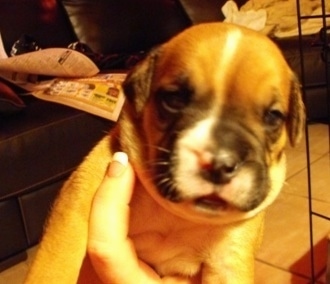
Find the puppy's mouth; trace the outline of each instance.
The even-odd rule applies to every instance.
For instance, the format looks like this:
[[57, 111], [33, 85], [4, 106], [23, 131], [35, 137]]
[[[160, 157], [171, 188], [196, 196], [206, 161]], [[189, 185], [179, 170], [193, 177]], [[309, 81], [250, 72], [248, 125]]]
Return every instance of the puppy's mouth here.
[[197, 198], [195, 201], [195, 205], [200, 208], [215, 211], [226, 211], [229, 207], [229, 203], [215, 194], [212, 194]]

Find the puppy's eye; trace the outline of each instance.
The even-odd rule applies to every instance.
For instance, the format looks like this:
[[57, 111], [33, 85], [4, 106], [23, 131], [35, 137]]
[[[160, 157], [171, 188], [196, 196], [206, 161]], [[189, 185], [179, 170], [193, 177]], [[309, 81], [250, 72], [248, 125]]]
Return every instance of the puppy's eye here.
[[184, 108], [187, 106], [190, 100], [190, 95], [188, 92], [180, 91], [165, 91], [160, 94], [160, 103], [162, 108], [169, 113], [174, 114], [178, 113]]
[[276, 109], [271, 109], [267, 111], [266, 112], [264, 116], [264, 121], [267, 125], [277, 127], [275, 126], [279, 126], [285, 119], [285, 116], [280, 110]]

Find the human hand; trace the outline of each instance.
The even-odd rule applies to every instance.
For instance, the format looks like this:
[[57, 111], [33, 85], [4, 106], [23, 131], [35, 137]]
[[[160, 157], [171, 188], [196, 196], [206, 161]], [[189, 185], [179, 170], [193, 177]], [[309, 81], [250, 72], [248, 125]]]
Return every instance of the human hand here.
[[149, 266], [138, 258], [132, 241], [128, 238], [130, 209], [129, 204], [132, 196], [134, 184], [134, 173], [132, 168], [125, 153], [119, 152], [114, 154], [113, 160], [109, 166], [103, 181], [96, 193], [93, 202], [89, 223], [88, 254], [95, 271], [102, 283], [121, 284], [154, 284], [167, 283], [184, 284], [201, 283], [196, 279], [188, 279], [180, 277], [168, 277], [162, 278]]

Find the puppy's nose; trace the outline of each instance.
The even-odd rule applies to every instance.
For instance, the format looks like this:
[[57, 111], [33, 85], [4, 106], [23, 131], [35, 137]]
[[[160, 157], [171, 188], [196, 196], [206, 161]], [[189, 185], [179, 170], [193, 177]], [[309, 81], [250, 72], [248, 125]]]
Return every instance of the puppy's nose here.
[[227, 152], [223, 152], [214, 156], [207, 162], [201, 163], [201, 174], [203, 178], [209, 181], [214, 184], [224, 184], [229, 182], [235, 175], [240, 164], [240, 160], [238, 156], [233, 153]]

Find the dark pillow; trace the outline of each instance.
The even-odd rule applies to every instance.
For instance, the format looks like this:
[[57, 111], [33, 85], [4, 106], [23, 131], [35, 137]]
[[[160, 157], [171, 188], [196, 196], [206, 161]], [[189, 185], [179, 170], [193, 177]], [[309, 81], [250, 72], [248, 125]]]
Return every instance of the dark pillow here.
[[14, 91], [4, 83], [0, 81], [0, 116], [7, 115], [18, 112], [25, 108], [26, 105], [24, 103]]

